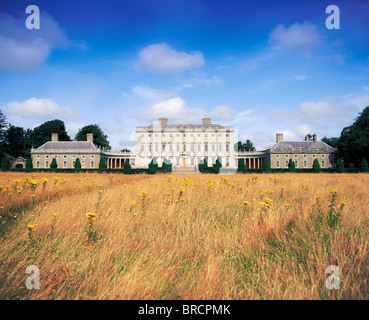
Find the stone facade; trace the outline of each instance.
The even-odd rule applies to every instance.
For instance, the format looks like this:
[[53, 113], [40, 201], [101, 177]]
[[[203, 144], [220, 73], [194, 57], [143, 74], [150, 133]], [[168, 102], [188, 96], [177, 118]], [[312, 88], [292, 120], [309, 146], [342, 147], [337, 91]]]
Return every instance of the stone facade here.
[[202, 124], [184, 124], [180, 125], [168, 124], [167, 118], [160, 118], [158, 122], [152, 125], [136, 128], [136, 149], [134, 153], [126, 152], [114, 152], [101, 149], [94, 145], [92, 133], [87, 135], [87, 141], [58, 141], [58, 134], [52, 134], [51, 140], [38, 148], [31, 150], [34, 169], [45, 169], [49, 168], [53, 158], [57, 159], [58, 169], [69, 169], [74, 168], [76, 158], [80, 160], [82, 169], [98, 169], [101, 157], [103, 158], [108, 169], [123, 169], [124, 163], [128, 158], [132, 167], [137, 168], [147, 168], [152, 159], [156, 158], [158, 166], [162, 166], [164, 160], [168, 159], [172, 164], [173, 170], [186, 168], [196, 172], [200, 162], [206, 159], [209, 167], [213, 165], [219, 157], [223, 168], [237, 169], [239, 159], [244, 159], [247, 169], [259, 169], [263, 168], [265, 161], [269, 160], [272, 168], [288, 169], [289, 158], [294, 161], [296, 168], [312, 168], [314, 159], [318, 159], [321, 168], [334, 168], [336, 163], [335, 154], [336, 149], [318, 140], [315, 133], [311, 142], [306, 136], [305, 141], [283, 141], [283, 134], [276, 133], [276, 143], [272, 148], [250, 152], [239, 152], [235, 150], [234, 131], [233, 126], [224, 126], [211, 123], [211, 118], [203, 118]]

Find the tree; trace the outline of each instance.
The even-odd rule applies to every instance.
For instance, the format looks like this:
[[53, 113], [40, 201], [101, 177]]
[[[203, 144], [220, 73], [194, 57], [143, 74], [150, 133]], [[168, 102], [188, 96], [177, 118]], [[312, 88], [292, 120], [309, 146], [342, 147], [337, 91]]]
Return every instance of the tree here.
[[14, 126], [10, 124], [6, 131], [5, 132], [4, 139], [3, 144], [4, 142], [4, 151], [8, 154], [14, 157], [24, 156], [25, 146], [25, 132], [23, 128], [21, 127]]
[[131, 166], [129, 162], [129, 159], [126, 159], [124, 162], [123, 169], [123, 173], [126, 174], [130, 174], [132, 171]]
[[33, 164], [32, 159], [30, 156], [27, 160], [26, 165], [26, 172], [32, 172], [33, 170]]
[[0, 109], [0, 157], [2, 157], [5, 155], [4, 144], [5, 133], [7, 125], [7, 122], [6, 117], [2, 112]]
[[125, 148], [120, 151], [122, 152], [130, 152], [132, 151], [126, 148]]
[[289, 159], [288, 168], [288, 172], [296, 172], [296, 170], [295, 163], [291, 160], [293, 159]]
[[265, 159], [263, 167], [263, 171], [266, 172], [271, 172], [271, 165], [268, 159]]
[[172, 170], [172, 165], [170, 160], [165, 158], [162, 165], [162, 169], [166, 172], [171, 172]]
[[213, 172], [215, 173], [219, 173], [220, 171], [221, 166], [222, 168], [221, 162], [219, 156], [216, 160], [216, 161], [213, 165]]
[[366, 160], [366, 158], [363, 158], [361, 162], [361, 166], [359, 167], [361, 167], [361, 171], [365, 172], [369, 172], [369, 169], [368, 164]]
[[104, 158], [101, 157], [99, 163], [99, 172], [102, 172], [107, 171], [106, 163], [105, 162]]
[[238, 160], [238, 167], [237, 171], [239, 172], [246, 173], [247, 169], [246, 165], [245, 164], [245, 159], [241, 158], [239, 159]]
[[38, 148], [45, 143], [51, 140], [51, 133], [58, 133], [58, 137], [59, 141], [72, 141], [66, 131], [65, 125], [63, 121], [56, 119], [54, 120], [48, 121], [35, 128], [29, 132], [31, 142], [34, 148]]
[[350, 163], [354, 163], [358, 167], [362, 158], [369, 158], [369, 106], [367, 106], [359, 115], [355, 120], [355, 122], [350, 126], [344, 128], [341, 133], [338, 144], [338, 148], [340, 156], [343, 157], [344, 161]]
[[6, 171], [9, 170], [10, 165], [9, 164], [9, 159], [7, 157], [3, 157], [1, 160], [1, 169], [2, 171]]
[[81, 162], [80, 162], [79, 158], [76, 158], [74, 169], [75, 172], [80, 172], [82, 168], [81, 166]]
[[313, 171], [317, 173], [322, 171], [321, 170], [321, 169], [318, 159], [314, 159], [313, 164]]
[[110, 150], [111, 148], [107, 139], [107, 135], [105, 135], [101, 128], [96, 124], [92, 124], [83, 127], [78, 131], [75, 137], [75, 140], [80, 141], [86, 141], [87, 139], [87, 134], [92, 132], [93, 136], [93, 143], [96, 145], [101, 148], [106, 148], [104, 149]]
[[56, 172], [57, 170], [57, 163], [56, 158], [53, 158], [51, 163], [50, 166], [50, 171], [52, 172]]
[[148, 173], [153, 174], [155, 174], [156, 173], [158, 169], [158, 165], [157, 162], [156, 157], [153, 157], [148, 167]]
[[245, 143], [243, 143], [240, 141], [238, 141], [237, 146], [237, 150], [240, 151], [254, 151], [256, 150], [253, 143], [248, 139], [247, 139]]
[[345, 171], [343, 161], [341, 157], [338, 161], [336, 166], [337, 172], [342, 173]]
[[208, 169], [208, 166], [206, 158], [203, 160], [201, 160], [198, 166], [199, 166], [199, 172], [203, 173], [204, 172]]
[[329, 138], [325, 136], [320, 140], [323, 142], [334, 148], [337, 148], [339, 140], [339, 137], [333, 137]]

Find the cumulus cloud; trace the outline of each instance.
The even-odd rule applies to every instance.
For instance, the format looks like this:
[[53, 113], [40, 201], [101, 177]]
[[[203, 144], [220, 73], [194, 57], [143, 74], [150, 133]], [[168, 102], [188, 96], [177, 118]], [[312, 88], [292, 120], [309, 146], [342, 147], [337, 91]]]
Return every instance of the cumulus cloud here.
[[43, 120], [48, 120], [52, 118], [71, 119], [79, 116], [68, 108], [60, 107], [57, 103], [50, 99], [38, 99], [34, 97], [29, 99], [22, 102], [11, 102], [5, 106], [4, 110], [7, 115], [15, 115], [19, 116], [23, 118]]
[[163, 73], [180, 74], [187, 70], [190, 70], [196, 68], [200, 68], [204, 66], [204, 58], [202, 52], [193, 52], [189, 53], [177, 51], [171, 48], [168, 44], [164, 43], [160, 43], [147, 46], [139, 52], [139, 59], [135, 66], [139, 70], [145, 70], [157, 73]]
[[219, 106], [215, 106], [211, 111], [211, 116], [216, 119], [221, 120], [228, 121], [233, 119], [234, 117], [235, 111], [230, 108], [226, 106], [222, 105], [217, 105]]
[[144, 112], [140, 112], [137, 117], [145, 121], [154, 121], [161, 117], [167, 117], [171, 123], [197, 123], [201, 122], [202, 117], [206, 116], [206, 111], [202, 109], [188, 107], [185, 100], [178, 96], [178, 97], [167, 99], [155, 104], [149, 108]]
[[344, 123], [352, 119], [351, 115], [357, 112], [357, 107], [352, 104], [345, 101], [340, 97], [324, 97], [321, 101], [315, 102], [311, 101], [305, 102], [300, 104], [300, 111], [302, 119], [306, 121], [313, 121], [317, 120], [321, 118], [328, 118], [332, 121], [340, 123]]
[[304, 55], [309, 55], [312, 49], [319, 47], [322, 43], [322, 37], [317, 27], [309, 22], [305, 22], [302, 24], [296, 23], [288, 27], [281, 24], [274, 28], [271, 33], [269, 39], [269, 44], [275, 49], [287, 49], [291, 50], [296, 51]]
[[21, 72], [28, 72], [40, 66], [49, 56], [54, 48], [64, 48], [69, 45], [69, 41], [60, 28], [56, 20], [46, 13], [42, 13], [40, 27], [40, 29], [36, 29], [28, 30], [25, 26], [25, 17], [14, 17], [8, 14], [0, 12], [0, 70], [7, 70]]

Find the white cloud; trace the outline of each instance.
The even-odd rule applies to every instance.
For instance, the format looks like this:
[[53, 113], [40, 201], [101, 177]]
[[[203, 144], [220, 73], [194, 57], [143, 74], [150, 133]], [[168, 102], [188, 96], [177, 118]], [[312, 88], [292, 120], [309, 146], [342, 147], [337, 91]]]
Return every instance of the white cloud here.
[[310, 101], [300, 104], [300, 111], [302, 119], [306, 121], [313, 121], [317, 120], [321, 118], [329, 118], [331, 122], [344, 123], [350, 121], [352, 113], [357, 113], [357, 108], [352, 104], [345, 101], [340, 97], [324, 97], [321, 101], [315, 102]]
[[146, 86], [136, 86], [132, 89], [133, 93], [134, 93], [146, 100], [153, 101], [161, 100], [167, 98], [172, 97], [177, 95], [178, 94], [174, 91], [170, 91], [166, 90], [156, 89]]
[[215, 118], [215, 119], [227, 121], [232, 120], [234, 117], [235, 111], [230, 108], [226, 106], [222, 105], [217, 105], [219, 106], [215, 106], [211, 111], [211, 116]]
[[57, 22], [47, 13], [43, 13], [39, 30], [28, 30], [25, 26], [25, 20], [22, 18], [16, 18], [11, 15], [0, 12], [0, 70], [7, 70], [21, 72], [28, 72], [40, 66], [49, 56], [54, 48], [64, 48], [71, 44], [60, 28]]
[[274, 109], [276, 110], [272, 110], [267, 113], [267, 119], [270, 120], [274, 121], [283, 122], [290, 121], [296, 118], [296, 115], [293, 113], [287, 110], [283, 109], [282, 110]]
[[308, 79], [307, 78], [307, 76], [305, 75], [297, 75], [299, 76], [295, 76], [294, 79], [300, 81]]
[[204, 58], [202, 52], [195, 52], [189, 53], [177, 51], [173, 49], [165, 43], [156, 44], [150, 45], [143, 49], [139, 53], [139, 59], [135, 66], [139, 70], [147, 70], [152, 72], [161, 73], [165, 73], [180, 74], [187, 70], [190, 70], [196, 68], [200, 68], [204, 66]]
[[60, 107], [57, 103], [50, 99], [38, 99], [34, 97], [29, 99], [22, 102], [11, 102], [5, 106], [5, 113], [9, 115], [15, 115], [19, 116], [23, 118], [43, 120], [50, 120], [51, 118], [70, 119], [79, 116], [68, 108]]
[[284, 25], [279, 25], [273, 29], [270, 35], [269, 40], [270, 45], [275, 49], [288, 49], [296, 51], [304, 55], [309, 55], [312, 49], [319, 47], [322, 43], [322, 37], [317, 27], [309, 22], [305, 22], [302, 24], [296, 23], [286, 28]]
[[206, 115], [206, 111], [202, 109], [194, 108], [189, 108], [184, 100], [180, 97], [176, 97], [174, 98], [166, 99], [152, 106], [143, 112], [140, 112], [136, 117], [145, 121], [155, 121], [161, 117], [167, 117], [170, 123], [200, 123], [202, 118]]

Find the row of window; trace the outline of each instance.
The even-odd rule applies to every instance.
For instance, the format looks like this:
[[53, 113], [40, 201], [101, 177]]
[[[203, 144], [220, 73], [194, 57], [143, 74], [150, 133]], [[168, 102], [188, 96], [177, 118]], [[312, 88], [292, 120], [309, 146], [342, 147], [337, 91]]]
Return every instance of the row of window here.
[[[178, 143], [176, 146], [176, 151], [179, 152], [194, 151], [194, 145], [192, 144], [189, 145], [188, 149], [185, 144], [183, 145], [182, 150], [180, 150], [180, 146]], [[166, 149], [166, 145], [162, 144], [161, 147], [161, 152], [165, 152], [167, 148]], [[168, 148], [169, 146], [169, 152], [173, 152], [173, 145], [169, 143]], [[145, 145], [141, 143], [141, 152], [145, 152]], [[159, 145], [155, 143], [155, 152], [159, 152]], [[201, 144], [197, 144], [197, 151], [201, 153]], [[211, 144], [211, 151], [215, 153], [215, 144]], [[218, 152], [222, 152], [222, 144], [218, 144]], [[150, 143], [148, 146], [148, 151], [152, 153], [152, 146]], [[206, 143], [204, 146], [204, 151], [208, 153], [208, 146]], [[229, 148], [230, 150], [229, 144], [226, 144], [225, 149], [226, 152], [229, 152]]]
[[[95, 166], [94, 161], [90, 161], [90, 168], [95, 168]], [[50, 164], [49, 165], [49, 161], [45, 161], [45, 168], [49, 168]], [[63, 168], [67, 168], [67, 161], [63, 161]], [[36, 168], [40, 168], [40, 162], [38, 161], [36, 161]], [[84, 168], [85, 168], [85, 161], [81, 161], [81, 167]], [[75, 166], [75, 161], [73, 161], [73, 169]]]
[[[278, 168], [282, 167], [280, 166], [280, 162], [278, 159], [276, 162], [276, 167]], [[307, 162], [305, 159], [303, 162], [303, 168], [307, 168]], [[322, 160], [321, 163], [321, 167], [324, 168], [325, 166], [325, 160]], [[298, 169], [298, 161], [296, 161], [298, 160], [294, 161], [296, 169], [297, 167]], [[285, 161], [285, 167], [288, 168], [288, 165], [289, 161]]]
[[[63, 155], [63, 158], [66, 159], [67, 159], [67, 155]], [[85, 159], [85, 155], [81, 155], [81, 158], [84, 159]], [[49, 155], [45, 155], [45, 158], [48, 159], [49, 157]], [[54, 155], [54, 158], [57, 159], [58, 157], [58, 155]], [[93, 159], [94, 157], [94, 155], [90, 155], [90, 158]], [[37, 155], [36, 158], [39, 159], [40, 159], [40, 155]], [[73, 155], [72, 158], [76, 158], [76, 155]]]
[[[288, 154], [285, 155], [286, 159], [287, 158], [291, 156]], [[314, 154], [313, 153], [312, 158], [316, 158], [316, 155]], [[276, 158], [278, 158], [281, 156], [278, 154], [277, 153]], [[299, 156], [296, 154], [295, 153], [294, 158], [296, 158]], [[302, 156], [305, 158], [307, 158], [307, 155], [305, 154]], [[323, 154], [322, 153], [321, 158], [323, 158], [326, 156]]]
[[[171, 134], [168, 134], [168, 137], [172, 137], [175, 135]], [[141, 134], [140, 137], [143, 138], [146, 136], [143, 134]], [[161, 134], [161, 137], [166, 137], [166, 134]], [[229, 136], [228, 132], [227, 134], [225, 134], [226, 137], [230, 137]], [[159, 134], [155, 134], [155, 137], [159, 137]], [[180, 137], [180, 134], [176, 134], [176, 137]], [[201, 134], [197, 134], [197, 137], [201, 137]], [[218, 134], [218, 137], [222, 137], [222, 134]], [[186, 134], [182, 134], [181, 136], [186, 137]], [[192, 137], [195, 135], [193, 134], [188, 135], [191, 137]], [[149, 137], [152, 137], [152, 134], [148, 134]], [[208, 137], [208, 134], [205, 134], [204, 137]], [[215, 134], [211, 134], [212, 137], [215, 137]], [[209, 135], [210, 137], [210, 134]]]

